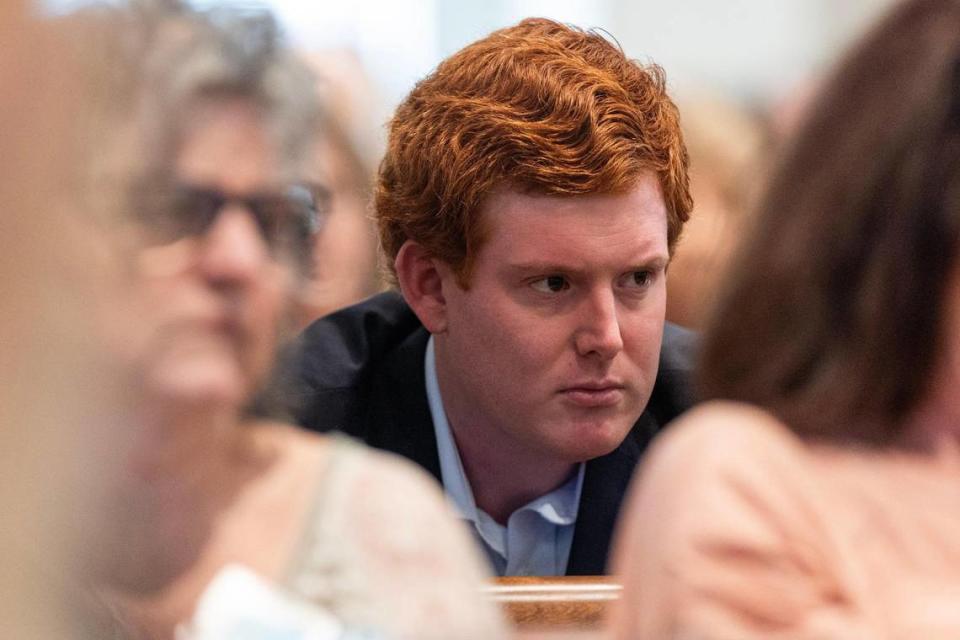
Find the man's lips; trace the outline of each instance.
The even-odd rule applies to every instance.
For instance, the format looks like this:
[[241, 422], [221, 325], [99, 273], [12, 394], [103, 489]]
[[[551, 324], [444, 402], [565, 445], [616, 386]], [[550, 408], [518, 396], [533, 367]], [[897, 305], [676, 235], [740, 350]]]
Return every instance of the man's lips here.
[[615, 381], [589, 381], [571, 385], [560, 390], [560, 395], [568, 401], [578, 406], [589, 408], [614, 406], [622, 401], [625, 389], [624, 385]]

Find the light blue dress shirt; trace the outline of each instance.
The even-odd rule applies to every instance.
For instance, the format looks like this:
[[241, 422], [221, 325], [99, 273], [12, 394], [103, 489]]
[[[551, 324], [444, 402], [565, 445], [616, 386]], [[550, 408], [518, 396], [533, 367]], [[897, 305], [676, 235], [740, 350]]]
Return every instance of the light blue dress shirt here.
[[436, 436], [443, 484], [445, 491], [462, 517], [469, 522], [488, 555], [497, 574], [512, 576], [534, 575], [549, 576], [565, 575], [581, 494], [585, 465], [581, 463], [569, 481], [553, 491], [532, 501], [511, 514], [505, 527], [477, 507], [446, 416], [437, 379], [433, 337], [428, 340], [425, 358], [426, 391]]

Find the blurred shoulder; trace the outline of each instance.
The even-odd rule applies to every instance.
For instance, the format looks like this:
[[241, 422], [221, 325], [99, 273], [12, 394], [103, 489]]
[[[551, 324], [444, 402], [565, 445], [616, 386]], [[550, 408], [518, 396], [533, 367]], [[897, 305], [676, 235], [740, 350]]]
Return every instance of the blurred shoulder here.
[[344, 505], [341, 514], [345, 528], [361, 531], [378, 545], [391, 545], [398, 554], [436, 553], [439, 545], [450, 554], [464, 556], [469, 564], [475, 560], [473, 544], [438, 482], [425, 471], [410, 461], [388, 452], [377, 450], [342, 436], [337, 436], [336, 450], [331, 453], [331, 472], [340, 503]]
[[669, 567], [684, 574], [689, 560], [694, 568], [708, 549], [772, 549], [782, 545], [781, 533], [789, 530], [791, 538], [804, 537], [820, 528], [823, 492], [815, 477], [816, 467], [810, 464], [807, 446], [774, 416], [754, 406], [729, 402], [709, 402], [692, 409], [675, 421], [655, 440], [631, 486], [624, 535], [627, 546], [619, 551], [620, 566], [630, 566], [642, 557], [653, 572]]
[[478, 548], [446, 499], [439, 484], [431, 476], [408, 460], [352, 442], [337, 445], [331, 456], [331, 466], [339, 467], [338, 526], [334, 528], [340, 553], [367, 576], [376, 576], [376, 584], [368, 583], [381, 616], [389, 622], [392, 637], [431, 640], [452, 640], [471, 638], [501, 638], [506, 636], [504, 623], [497, 606], [478, 595], [488, 574]]
[[727, 401], [711, 401], [695, 407], [672, 422], [667, 430], [659, 437], [654, 446], [654, 454], [660, 457], [694, 459], [713, 465], [735, 465], [747, 458], [759, 455], [764, 456], [775, 453], [779, 455], [801, 455], [805, 449], [803, 442], [784, 424], [777, 418], [764, 410], [752, 405]]
[[640, 499], [640, 494], [656, 496], [655, 502], [662, 505], [678, 505], [685, 502], [711, 502], [738, 496], [753, 502], [781, 502], [785, 493], [795, 493], [802, 487], [809, 487], [810, 476], [807, 446], [785, 425], [770, 413], [751, 405], [722, 401], [713, 401], [697, 406], [677, 419], [655, 440], [640, 469], [634, 498]]

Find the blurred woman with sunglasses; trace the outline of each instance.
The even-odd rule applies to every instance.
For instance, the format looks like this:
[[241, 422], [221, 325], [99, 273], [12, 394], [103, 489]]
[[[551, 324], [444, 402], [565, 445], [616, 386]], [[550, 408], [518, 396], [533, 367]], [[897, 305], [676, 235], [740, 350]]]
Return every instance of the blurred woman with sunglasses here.
[[[102, 29], [96, 45], [113, 64], [104, 80], [100, 135], [99, 183], [120, 193], [120, 206], [133, 214], [130, 229], [136, 253], [137, 315], [116, 317], [113, 332], [137, 379], [134, 443], [124, 451], [114, 492], [102, 496], [111, 524], [90, 554], [109, 602], [134, 637], [171, 638], [178, 627], [204, 637], [203, 620], [193, 619], [211, 581], [235, 564], [250, 572], [235, 592], [243, 593], [251, 575], [292, 598], [320, 606], [345, 626], [390, 638], [499, 637], [502, 627], [496, 611], [478, 596], [482, 573], [472, 545], [447, 511], [438, 490], [409, 466], [338, 439], [325, 439], [279, 422], [254, 418], [255, 399], [269, 376], [277, 347], [284, 335], [292, 294], [303, 278], [319, 213], [309, 190], [297, 183], [316, 115], [309, 76], [279, 45], [275, 24], [267, 16], [225, 11], [201, 14], [169, 1], [97, 9], [90, 19]], [[226, 595], [228, 612], [248, 634], [257, 628], [257, 606], [246, 610], [243, 598]]]
[[704, 393], [715, 400], [681, 418], [655, 447], [640, 472], [615, 565], [624, 580], [624, 597], [613, 622], [619, 638], [764, 638], [960, 638], [960, 48], [960, 3], [955, 0], [909, 0], [898, 7], [841, 65], [785, 155], [768, 188], [753, 229], [741, 249], [705, 340], [701, 374]]

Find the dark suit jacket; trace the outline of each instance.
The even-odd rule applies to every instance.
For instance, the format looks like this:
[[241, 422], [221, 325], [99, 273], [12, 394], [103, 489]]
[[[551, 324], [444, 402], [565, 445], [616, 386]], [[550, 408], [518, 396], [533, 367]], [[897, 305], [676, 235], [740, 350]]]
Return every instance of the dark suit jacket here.
[[[375, 447], [396, 453], [414, 461], [442, 481], [434, 429], [425, 390], [424, 356], [429, 334], [398, 293], [389, 292], [320, 319], [306, 329], [292, 353], [292, 383], [287, 385], [285, 404], [299, 424], [320, 432], [340, 430]], [[568, 575], [604, 574], [610, 541], [622, 500], [641, 453], [662, 426], [693, 404], [688, 381], [695, 340], [692, 332], [671, 324], [666, 325], [659, 370], [650, 401], [626, 440], [612, 453], [587, 462], [578, 515], [567, 570]]]

